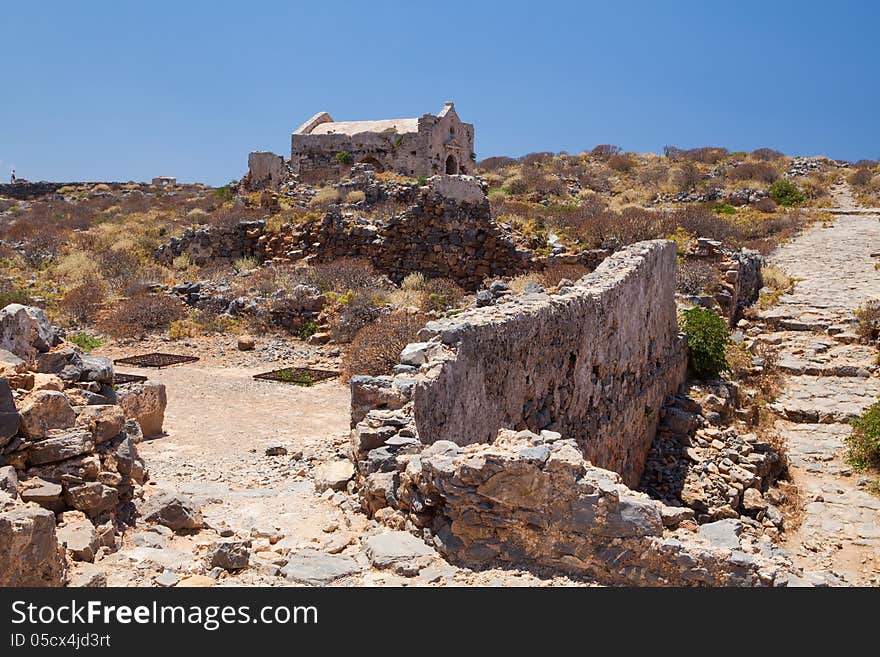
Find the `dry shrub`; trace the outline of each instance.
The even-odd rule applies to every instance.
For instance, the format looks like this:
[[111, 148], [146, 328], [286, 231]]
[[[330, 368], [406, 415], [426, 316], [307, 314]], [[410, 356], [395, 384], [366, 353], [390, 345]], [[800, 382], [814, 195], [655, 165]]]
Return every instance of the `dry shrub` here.
[[751, 157], [756, 160], [765, 161], [779, 160], [785, 157], [782, 152], [769, 148], [764, 147], [755, 150], [751, 152]]
[[135, 337], [142, 337], [152, 332], [163, 331], [169, 328], [171, 323], [184, 317], [186, 313], [184, 306], [178, 301], [167, 295], [150, 293], [145, 291], [140, 291], [134, 295], [122, 300], [114, 305], [100, 323], [103, 331], [116, 338]]
[[544, 164], [551, 162], [554, 158], [554, 154], [550, 152], [538, 152], [525, 155], [521, 160], [522, 164], [525, 166], [530, 166]]
[[318, 264], [304, 272], [305, 276], [303, 282], [311, 283], [324, 292], [346, 293], [350, 290], [354, 291], [389, 287], [387, 281], [379, 274], [368, 260], [357, 258], [341, 258], [326, 263]]
[[508, 282], [508, 284], [511, 290], [517, 293], [521, 293], [525, 291], [526, 287], [530, 285], [543, 285], [543, 278], [541, 274], [536, 272], [530, 272], [532, 273], [521, 274], [511, 278]]
[[320, 189], [314, 197], [309, 201], [309, 205], [315, 207], [327, 207], [340, 201], [340, 193], [336, 188], [328, 186]]
[[729, 153], [727, 149], [722, 147], [703, 147], [691, 149], [682, 149], [672, 146], [664, 146], [664, 155], [671, 160], [676, 161], [687, 161], [708, 164], [714, 164], [727, 157]]
[[544, 196], [557, 195], [561, 195], [566, 192], [566, 188], [563, 182], [558, 178], [548, 174], [536, 166], [523, 166], [521, 173], [521, 178], [525, 186], [527, 191], [533, 191]]
[[853, 163], [853, 167], [859, 169], [873, 169], [877, 168], [880, 163], [879, 161], [866, 159], [862, 159]]
[[362, 328], [379, 318], [383, 311], [383, 299], [377, 295], [375, 290], [362, 290], [357, 292], [351, 291], [338, 298], [333, 306], [326, 312], [324, 317], [328, 324], [331, 338], [337, 342], [343, 343], [350, 342]]
[[383, 316], [380, 320], [361, 329], [354, 339], [349, 350], [344, 354], [341, 370], [343, 379], [347, 381], [356, 375], [366, 375], [377, 376], [390, 373], [399, 360], [401, 352], [406, 345], [416, 339], [419, 331], [428, 319], [422, 314], [411, 314], [400, 311]]
[[590, 272], [589, 268], [580, 264], [572, 263], [550, 262], [541, 273], [542, 283], [545, 287], [556, 287], [564, 279], [575, 282]]
[[504, 156], [493, 156], [480, 161], [476, 166], [486, 172], [491, 172], [517, 164], [517, 160], [513, 158]]
[[849, 184], [856, 186], [864, 186], [870, 183], [873, 176], [871, 170], [867, 168], [858, 168], [847, 177]]
[[80, 283], [66, 292], [59, 303], [61, 310], [66, 317], [73, 322], [80, 324], [93, 322], [107, 296], [107, 286], [102, 280], [92, 282]]
[[771, 183], [779, 179], [780, 175], [776, 167], [770, 164], [763, 162], [745, 162], [737, 166], [729, 168], [726, 173], [727, 177], [732, 180], [739, 181], [749, 180], [767, 183]]
[[767, 265], [761, 268], [761, 277], [764, 286], [776, 290], [784, 292], [790, 292], [794, 285], [794, 280], [783, 270], [777, 267], [771, 265]]
[[420, 305], [422, 310], [426, 312], [439, 311], [444, 311], [457, 305], [466, 294], [464, 290], [451, 280], [443, 278], [434, 278], [426, 281], [423, 288], [424, 292], [424, 296]]
[[590, 156], [596, 157], [602, 160], [607, 160], [612, 156], [622, 152], [622, 150], [620, 146], [609, 144], [599, 144], [592, 149], [589, 153]]
[[55, 269], [58, 276], [70, 283], [77, 285], [91, 281], [98, 280], [102, 278], [98, 262], [92, 254], [80, 251], [75, 251], [66, 255], [60, 260]]
[[133, 282], [139, 280], [139, 276], [141, 267], [139, 259], [135, 253], [127, 249], [109, 249], [102, 252], [98, 257], [100, 268], [104, 277], [115, 290], [123, 290]]
[[689, 162], [684, 162], [683, 164], [670, 172], [670, 182], [678, 191], [689, 191], [693, 189], [702, 177], [699, 171], [693, 163]]
[[682, 294], [691, 295], [699, 295], [709, 293], [717, 289], [721, 281], [720, 274], [716, 268], [702, 259], [682, 259], [676, 270], [676, 290]]
[[622, 153], [616, 153], [609, 156], [606, 161], [607, 166], [612, 169], [619, 172], [628, 172], [635, 168], [637, 163], [634, 157], [628, 154]]
[[856, 332], [864, 339], [868, 341], [876, 341], [880, 336], [880, 301], [876, 300], [870, 300], [858, 308], [855, 313], [857, 321]]
[[353, 190], [346, 195], [345, 200], [346, 203], [353, 204], [364, 201], [366, 197], [365, 192], [358, 190]]
[[776, 202], [769, 198], [763, 198], [750, 205], [755, 209], [761, 212], [766, 213], [773, 213], [777, 208]]

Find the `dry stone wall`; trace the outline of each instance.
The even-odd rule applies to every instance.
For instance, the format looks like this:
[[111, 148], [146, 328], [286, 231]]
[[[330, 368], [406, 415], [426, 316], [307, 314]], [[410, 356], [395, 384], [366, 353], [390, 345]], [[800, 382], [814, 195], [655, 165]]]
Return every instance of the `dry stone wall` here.
[[529, 294], [512, 303], [471, 311], [452, 318], [429, 323], [420, 336], [443, 356], [438, 368], [414, 390], [414, 417], [421, 440], [427, 444], [443, 439], [460, 444], [491, 441], [500, 428], [558, 431], [578, 441], [584, 455], [594, 464], [619, 472], [629, 485], [638, 484], [656, 427], [663, 400], [685, 380], [685, 353], [677, 324], [674, 301], [675, 246], [669, 242], [653, 241], [630, 246], [607, 259], [596, 271], [555, 295]]

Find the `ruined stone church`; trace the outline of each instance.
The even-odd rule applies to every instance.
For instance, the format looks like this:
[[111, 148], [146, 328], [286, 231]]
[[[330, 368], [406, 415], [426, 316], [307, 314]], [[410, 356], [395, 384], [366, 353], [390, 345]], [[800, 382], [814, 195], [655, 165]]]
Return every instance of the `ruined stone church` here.
[[327, 112], [319, 112], [292, 133], [290, 167], [292, 173], [299, 175], [301, 180], [307, 181], [334, 175], [359, 162], [369, 163], [378, 171], [390, 171], [414, 177], [442, 174], [469, 174], [474, 166], [474, 126], [461, 121], [452, 102], [447, 102], [437, 115], [425, 114], [417, 118], [411, 118], [357, 121], [334, 121]]

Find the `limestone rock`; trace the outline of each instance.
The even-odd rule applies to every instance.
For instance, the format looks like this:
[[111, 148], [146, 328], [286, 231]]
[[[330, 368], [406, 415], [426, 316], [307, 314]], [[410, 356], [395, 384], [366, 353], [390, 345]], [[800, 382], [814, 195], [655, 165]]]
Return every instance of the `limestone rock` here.
[[0, 557], [2, 564], [0, 571], [0, 587], [36, 587], [63, 586], [66, 578], [66, 566], [59, 548], [56, 536], [55, 516], [51, 511], [27, 504], [0, 513]]
[[2, 466], [0, 469], [0, 491], [4, 492], [11, 496], [14, 500], [18, 495], [18, 490], [19, 484], [17, 474], [15, 468], [11, 466]]
[[38, 353], [47, 351], [59, 341], [57, 333], [50, 323], [44, 311], [38, 308], [16, 304], [9, 304], [0, 311], [0, 347], [27, 361], [34, 359]]
[[366, 556], [374, 567], [381, 569], [390, 569], [399, 574], [407, 576], [416, 575], [423, 568], [430, 564], [436, 556], [435, 551], [411, 533], [403, 531], [390, 531], [373, 534], [366, 537], [362, 541]]
[[141, 382], [122, 387], [117, 392], [117, 402], [124, 409], [125, 417], [137, 420], [145, 437], [161, 436], [165, 410], [167, 403], [166, 390], [164, 384], [154, 381]]
[[141, 509], [142, 516], [149, 522], [155, 522], [170, 528], [175, 531], [198, 529], [204, 526], [200, 508], [191, 500], [185, 497], [168, 493], [158, 493], [146, 499]]
[[328, 489], [337, 490], [344, 490], [348, 482], [354, 475], [354, 467], [351, 461], [347, 460], [338, 460], [324, 463], [315, 468], [314, 474], [315, 486], [317, 492], [322, 492]]
[[99, 545], [98, 536], [92, 523], [84, 514], [75, 512], [64, 512], [63, 520], [57, 529], [58, 542], [65, 545], [72, 558], [78, 561], [93, 562]]
[[335, 555], [309, 549], [301, 551], [291, 556], [288, 562], [281, 570], [281, 575], [292, 582], [314, 586], [325, 586], [338, 579], [358, 573], [362, 570], [355, 560], [350, 557], [342, 555]]
[[50, 390], [41, 390], [30, 395], [19, 410], [21, 421], [20, 432], [25, 437], [38, 440], [46, 437], [51, 429], [65, 429], [74, 426], [76, 417], [72, 407], [63, 393]]
[[108, 358], [100, 356], [84, 355], [81, 358], [82, 369], [80, 379], [82, 381], [92, 381], [101, 383], [112, 384], [114, 376], [114, 369], [112, 361]]
[[247, 567], [249, 562], [251, 541], [221, 541], [210, 546], [208, 553], [208, 561], [212, 569], [218, 567], [228, 571], [240, 570]]
[[19, 490], [19, 494], [23, 502], [32, 502], [52, 511], [59, 511], [64, 508], [64, 504], [62, 496], [63, 492], [63, 488], [60, 484], [47, 481], [37, 477], [34, 477], [22, 482]]
[[254, 349], [256, 342], [254, 337], [250, 335], [240, 335], [237, 341], [237, 348], [241, 351], [250, 351]]
[[49, 432], [49, 437], [32, 444], [27, 453], [28, 464], [39, 465], [54, 463], [85, 454], [94, 450], [95, 446], [91, 431], [82, 429], [54, 430]]
[[20, 424], [20, 417], [16, 407], [8, 379], [4, 377], [0, 377], [0, 447], [4, 446], [18, 431]]
[[125, 413], [122, 407], [118, 405], [91, 405], [80, 409], [74, 425], [87, 429], [92, 432], [96, 445], [104, 442], [118, 435], [123, 429], [125, 421]]

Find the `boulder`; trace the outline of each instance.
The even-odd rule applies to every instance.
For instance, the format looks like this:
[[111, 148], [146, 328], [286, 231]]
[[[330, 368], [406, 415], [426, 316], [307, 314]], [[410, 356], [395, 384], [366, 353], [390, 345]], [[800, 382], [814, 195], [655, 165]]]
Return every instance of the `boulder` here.
[[314, 586], [325, 586], [340, 578], [352, 575], [361, 571], [361, 568], [355, 560], [347, 556], [336, 554], [330, 554], [310, 549], [301, 551], [290, 557], [289, 561], [281, 570], [281, 575], [292, 582]]
[[9, 304], [0, 311], [0, 347], [26, 361], [34, 360], [39, 352], [47, 352], [52, 347], [60, 342], [56, 329], [51, 325], [44, 311], [38, 308], [16, 304]]
[[42, 373], [55, 374], [64, 381], [73, 382], [79, 381], [82, 374], [83, 363], [80, 353], [71, 347], [38, 354], [36, 360], [36, 371]]
[[20, 425], [20, 417], [15, 405], [14, 398], [7, 378], [0, 376], [0, 447], [6, 445], [11, 438], [18, 432]]
[[123, 408], [118, 405], [91, 405], [81, 408], [76, 419], [75, 426], [87, 429], [92, 432], [95, 443], [99, 444], [116, 436], [122, 431], [125, 423], [125, 414]]
[[50, 430], [70, 428], [74, 426], [76, 415], [68, 400], [63, 393], [51, 390], [40, 390], [28, 396], [23, 404], [19, 409], [19, 414], [21, 418], [20, 433], [25, 437], [38, 440], [45, 438]]
[[64, 383], [60, 377], [54, 374], [40, 373], [33, 373], [33, 381], [30, 388], [32, 391], [47, 390], [52, 390], [60, 392], [64, 390]]
[[57, 483], [44, 480], [38, 477], [33, 477], [20, 483], [19, 494], [23, 502], [33, 502], [49, 510], [56, 511], [62, 511], [65, 505], [62, 497], [63, 489], [61, 485]]
[[114, 370], [112, 361], [108, 358], [100, 356], [84, 355], [81, 358], [81, 381], [92, 381], [101, 383], [112, 384], [114, 376]]
[[237, 341], [237, 346], [238, 350], [243, 351], [250, 351], [254, 349], [256, 344], [255, 340], [252, 336], [248, 335], [240, 335]]
[[414, 535], [405, 531], [388, 531], [370, 535], [364, 538], [362, 542], [367, 557], [373, 566], [380, 569], [390, 569], [399, 574], [407, 576], [414, 576], [423, 568], [431, 563], [436, 555], [435, 551]]
[[68, 505], [90, 516], [95, 516], [115, 508], [119, 502], [119, 493], [116, 488], [97, 482], [87, 482], [81, 485], [68, 487], [65, 493], [65, 499]]
[[0, 513], [0, 557], [3, 566], [0, 570], [0, 587], [35, 587], [64, 586], [66, 577], [66, 565], [57, 542], [54, 512], [27, 504]]
[[27, 460], [30, 465], [41, 465], [54, 463], [85, 454], [94, 450], [95, 446], [91, 431], [82, 429], [72, 429], [65, 431], [54, 430], [49, 432], [49, 437], [32, 444], [27, 453]]
[[64, 545], [71, 556], [75, 561], [93, 562], [99, 546], [98, 536], [92, 523], [83, 513], [75, 512], [65, 512], [61, 523], [57, 528], [57, 534], [58, 542]]
[[17, 497], [19, 484], [17, 474], [15, 468], [11, 466], [0, 467], [0, 491], [7, 493], [14, 499]]
[[328, 489], [338, 490], [344, 490], [348, 482], [354, 475], [354, 467], [351, 461], [347, 460], [339, 460], [321, 464], [315, 469], [314, 474], [315, 487], [318, 492], [322, 492]]
[[144, 437], [161, 436], [167, 402], [166, 392], [164, 384], [153, 381], [131, 384], [120, 388], [117, 392], [117, 401], [125, 413], [125, 417], [134, 419], [139, 423]]
[[221, 541], [210, 546], [208, 553], [208, 561], [212, 569], [218, 567], [228, 571], [240, 570], [247, 567], [249, 562], [251, 541]]
[[0, 375], [7, 376], [11, 374], [20, 374], [27, 371], [27, 364], [24, 360], [7, 350], [0, 347]]
[[149, 522], [154, 522], [166, 526], [175, 531], [198, 529], [204, 526], [203, 520], [199, 506], [188, 498], [170, 493], [159, 493], [146, 499], [141, 510], [142, 516]]

